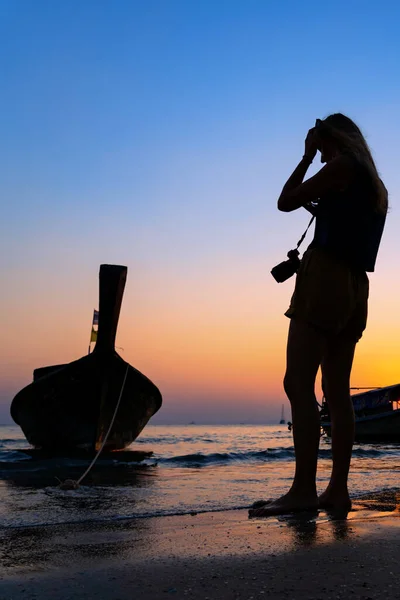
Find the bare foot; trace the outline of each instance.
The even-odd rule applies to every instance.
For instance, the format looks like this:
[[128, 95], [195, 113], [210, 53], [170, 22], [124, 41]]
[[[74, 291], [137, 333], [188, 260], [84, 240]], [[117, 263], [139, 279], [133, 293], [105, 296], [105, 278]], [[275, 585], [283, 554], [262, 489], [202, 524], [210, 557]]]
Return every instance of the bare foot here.
[[256, 509], [261, 508], [271, 503], [274, 500], [260, 500], [256, 501], [251, 505], [251, 509]]
[[318, 499], [316, 494], [307, 496], [292, 492], [288, 492], [287, 494], [276, 500], [272, 501], [267, 501], [262, 505], [258, 504], [258, 508], [253, 508], [249, 510], [249, 518], [260, 517], [266, 517], [276, 515], [285, 514], [310, 510], [314, 510], [318, 508]]
[[331, 490], [328, 488], [318, 497], [318, 504], [319, 508], [329, 510], [350, 511], [352, 506], [351, 500], [347, 491], [336, 492]]

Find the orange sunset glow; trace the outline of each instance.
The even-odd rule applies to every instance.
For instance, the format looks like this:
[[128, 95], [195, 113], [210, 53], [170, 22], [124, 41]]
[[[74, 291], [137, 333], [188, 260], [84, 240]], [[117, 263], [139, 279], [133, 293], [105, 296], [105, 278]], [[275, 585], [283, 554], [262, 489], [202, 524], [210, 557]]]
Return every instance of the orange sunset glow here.
[[[201, 420], [215, 422], [275, 421], [278, 417], [281, 403], [286, 402], [282, 382], [285, 366], [285, 344], [289, 320], [283, 315], [293, 287], [293, 280], [281, 285], [276, 284], [269, 275], [264, 259], [249, 269], [242, 261], [236, 270], [216, 264], [188, 283], [175, 272], [151, 273], [129, 267], [117, 339], [118, 350], [124, 358], [151, 378], [161, 388], [164, 398], [164, 406], [153, 422]], [[19, 303], [13, 306], [11, 300], [22, 286], [21, 279], [15, 279], [14, 288], [9, 290], [9, 318], [5, 324], [1, 361], [3, 386], [11, 394], [31, 380], [33, 369], [38, 366], [73, 360], [86, 353], [89, 340], [92, 307], [97, 305], [97, 289], [98, 267], [87, 268], [79, 275], [76, 264], [77, 284], [75, 288], [71, 274], [66, 280], [57, 273], [58, 284], [47, 294], [42, 294], [31, 278], [26, 299], [19, 295]], [[398, 341], [400, 320], [395, 321], [397, 292], [396, 284], [392, 285], [393, 294], [388, 293], [387, 273], [376, 273], [371, 276], [371, 289], [369, 326], [358, 346], [352, 377], [352, 386], [385, 386], [400, 381]], [[319, 386], [316, 395], [321, 398]], [[41, 279], [40, 287], [47, 283]]]

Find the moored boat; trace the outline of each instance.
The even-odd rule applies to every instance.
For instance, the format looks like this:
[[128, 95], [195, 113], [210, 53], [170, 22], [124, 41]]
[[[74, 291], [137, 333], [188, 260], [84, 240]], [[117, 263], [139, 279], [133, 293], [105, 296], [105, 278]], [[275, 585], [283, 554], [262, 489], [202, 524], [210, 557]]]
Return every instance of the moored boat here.
[[35, 369], [33, 381], [16, 395], [11, 404], [11, 416], [23, 431], [28, 441], [35, 447], [51, 453], [61, 453], [83, 449], [89, 452], [99, 450], [115, 414], [114, 422], [105, 444], [105, 451], [123, 449], [136, 439], [149, 420], [161, 408], [162, 396], [157, 387], [144, 375], [121, 358], [115, 350], [115, 341], [127, 272], [127, 267], [116, 265], [100, 265], [99, 319], [96, 344], [92, 353], [68, 364], [48, 366]]
[[281, 418], [280, 419], [279, 424], [284, 424], [286, 423], [284, 415], [284, 404], [282, 404]]
[[[352, 395], [352, 399], [355, 415], [355, 441], [360, 442], [400, 442], [400, 384], [397, 384], [380, 388], [370, 389], [367, 391]], [[322, 430], [330, 437], [331, 435], [331, 425], [328, 405], [324, 399], [320, 413]]]

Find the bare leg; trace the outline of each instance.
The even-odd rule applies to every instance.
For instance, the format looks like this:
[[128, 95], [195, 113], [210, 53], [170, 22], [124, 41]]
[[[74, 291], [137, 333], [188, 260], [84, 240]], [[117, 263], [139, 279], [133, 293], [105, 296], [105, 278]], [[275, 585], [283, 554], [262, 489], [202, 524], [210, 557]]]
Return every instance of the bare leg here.
[[350, 376], [356, 343], [351, 340], [339, 337], [328, 343], [322, 362], [322, 371], [324, 383], [324, 391], [329, 407], [332, 425], [332, 449], [333, 467], [330, 481], [326, 490], [319, 498], [319, 503], [322, 508], [326, 508], [342, 510], [350, 510], [351, 506], [347, 484], [354, 438], [354, 412], [350, 394]]
[[314, 391], [316, 375], [321, 362], [325, 343], [324, 336], [306, 323], [292, 319], [290, 324], [287, 349], [287, 368], [284, 382], [285, 390], [291, 403], [296, 465], [294, 481], [289, 491], [285, 496], [258, 508], [251, 509], [249, 515], [254, 517], [271, 515], [316, 508], [318, 504], [316, 489], [316, 477], [317, 459], [320, 435], [320, 427], [319, 414]]

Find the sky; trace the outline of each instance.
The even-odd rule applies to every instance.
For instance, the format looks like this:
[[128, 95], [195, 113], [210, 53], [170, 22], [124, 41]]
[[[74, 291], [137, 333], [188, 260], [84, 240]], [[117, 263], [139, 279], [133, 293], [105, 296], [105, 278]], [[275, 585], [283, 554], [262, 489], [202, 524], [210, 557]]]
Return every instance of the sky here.
[[[120, 355], [154, 381], [163, 394], [164, 404], [152, 423], [276, 423], [283, 403], [288, 417], [290, 408], [282, 388], [288, 320], [285, 316], [295, 279], [277, 285], [269, 272], [296, 243], [309, 221], [305, 210], [282, 214], [275, 207], [281, 188], [303, 154], [305, 135], [316, 119], [341, 110], [356, 121], [365, 134], [389, 193], [390, 210], [375, 273], [371, 274], [369, 325], [357, 349], [352, 376], [352, 386], [383, 386], [399, 382], [400, 330], [399, 294], [400, 218], [397, 198], [400, 190], [398, 101], [400, 84], [399, 4], [393, 0], [371, 3], [356, 0], [335, 2], [246, 0], [71, 0], [65, 3], [48, 0], [0, 0], [0, 164], [0, 306], [2, 342], [0, 346], [0, 423], [10, 423], [9, 405], [16, 392], [30, 382], [35, 367], [72, 361], [87, 353], [93, 309], [98, 306], [98, 272], [100, 263], [127, 265], [128, 275], [117, 338]], [[312, 174], [322, 165], [316, 160], [308, 173]]]

